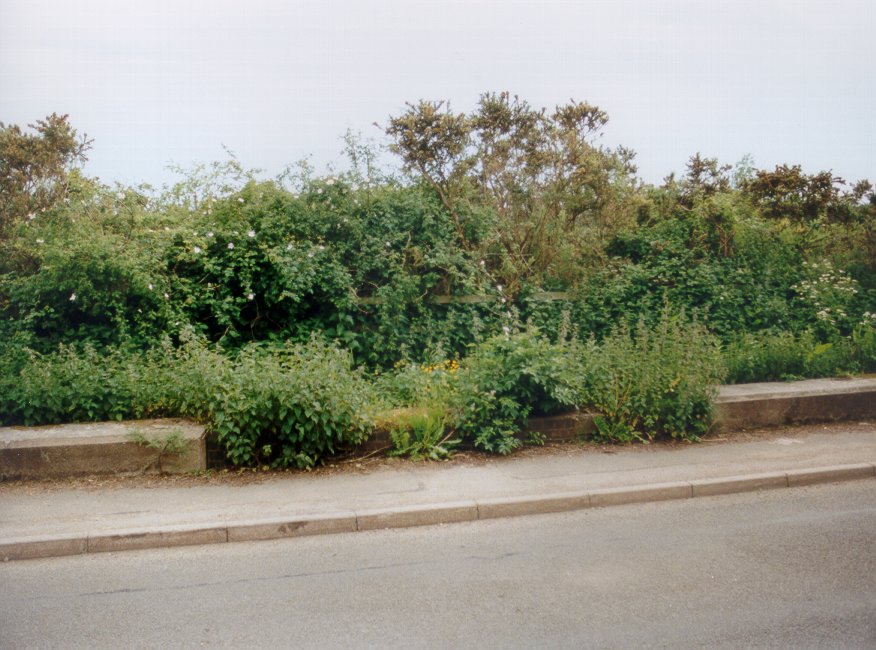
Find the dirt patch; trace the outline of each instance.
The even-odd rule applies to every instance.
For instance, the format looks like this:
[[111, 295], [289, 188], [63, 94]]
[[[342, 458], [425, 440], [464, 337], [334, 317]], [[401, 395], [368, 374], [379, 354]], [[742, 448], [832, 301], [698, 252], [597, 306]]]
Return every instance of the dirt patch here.
[[[247, 485], [282, 480], [291, 480], [304, 474], [326, 476], [341, 474], [367, 474], [404, 468], [414, 462], [407, 459], [387, 457], [385, 450], [365, 455], [333, 458], [324, 465], [308, 470], [274, 470], [262, 468], [246, 469], [211, 470], [193, 474], [173, 475], [142, 474], [138, 475], [90, 475], [57, 479], [23, 480], [0, 482], [0, 493], [16, 493], [31, 494], [63, 490], [80, 490], [84, 491], [135, 488], [159, 488], [216, 485]], [[535, 457], [553, 456], [558, 457], [588, 454], [648, 453], [656, 449], [679, 448], [699, 444], [733, 444], [783, 438], [794, 439], [817, 433], [837, 433], [851, 430], [876, 433], [876, 421], [815, 424], [727, 432], [704, 438], [701, 442], [661, 441], [648, 444], [610, 445], [587, 442], [548, 443], [543, 446], [526, 446], [507, 456], [491, 455], [475, 451], [462, 451], [440, 464], [459, 466], [480, 466]]]

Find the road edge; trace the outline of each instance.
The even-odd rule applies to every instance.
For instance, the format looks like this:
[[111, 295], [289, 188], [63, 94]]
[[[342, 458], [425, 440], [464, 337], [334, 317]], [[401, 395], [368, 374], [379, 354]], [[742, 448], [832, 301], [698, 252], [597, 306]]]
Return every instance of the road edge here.
[[182, 546], [255, 541], [451, 523], [572, 511], [592, 508], [752, 492], [768, 489], [789, 488], [872, 478], [876, 478], [876, 463], [853, 464], [685, 481], [542, 495], [481, 499], [390, 508], [368, 509], [255, 520], [233, 520], [224, 524], [178, 525], [131, 529], [76, 535], [43, 535], [0, 540], [0, 560], [11, 561]]

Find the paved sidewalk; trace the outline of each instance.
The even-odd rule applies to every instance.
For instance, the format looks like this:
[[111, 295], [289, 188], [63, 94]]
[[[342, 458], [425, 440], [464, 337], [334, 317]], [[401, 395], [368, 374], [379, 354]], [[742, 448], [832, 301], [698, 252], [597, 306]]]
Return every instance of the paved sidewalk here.
[[876, 478], [876, 422], [851, 423], [786, 431], [764, 439], [733, 441], [733, 434], [724, 434], [721, 440], [692, 445], [665, 445], [595, 448], [535, 457], [498, 459], [479, 466], [404, 463], [365, 474], [308, 475], [299, 473], [250, 485], [207, 485], [194, 487], [30, 490], [0, 484], [0, 560], [177, 545], [250, 540], [470, 520], [674, 498], [684, 498], [839, 480]]

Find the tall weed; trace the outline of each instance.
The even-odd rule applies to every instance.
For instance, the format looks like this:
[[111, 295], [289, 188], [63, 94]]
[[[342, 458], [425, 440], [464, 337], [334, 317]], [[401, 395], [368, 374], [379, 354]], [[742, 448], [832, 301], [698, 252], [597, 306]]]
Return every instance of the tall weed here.
[[649, 440], [662, 435], [685, 439], [696, 439], [707, 431], [713, 419], [712, 401], [717, 386], [725, 375], [718, 341], [700, 324], [687, 322], [683, 314], [673, 315], [665, 309], [657, 325], [651, 329], [641, 322], [634, 331], [620, 326], [599, 344], [592, 341], [580, 348], [584, 380], [583, 401], [599, 412], [596, 421], [599, 438], [612, 441]]

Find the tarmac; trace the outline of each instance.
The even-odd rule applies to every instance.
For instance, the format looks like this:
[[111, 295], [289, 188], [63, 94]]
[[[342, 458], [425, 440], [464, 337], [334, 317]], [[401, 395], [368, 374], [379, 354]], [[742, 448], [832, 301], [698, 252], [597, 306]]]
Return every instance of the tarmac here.
[[478, 464], [397, 462], [369, 472], [291, 473], [258, 483], [97, 489], [64, 486], [28, 489], [26, 484], [0, 484], [0, 557], [3, 561], [196, 544], [240, 542], [307, 535], [346, 533], [382, 528], [442, 524], [665, 500], [710, 497], [724, 494], [854, 480], [869, 480], [876, 494], [876, 421], [851, 421], [847, 423], [782, 429], [763, 437], [728, 431], [698, 444], [663, 444], [602, 447], [557, 447], [555, 453], [488, 460]]

